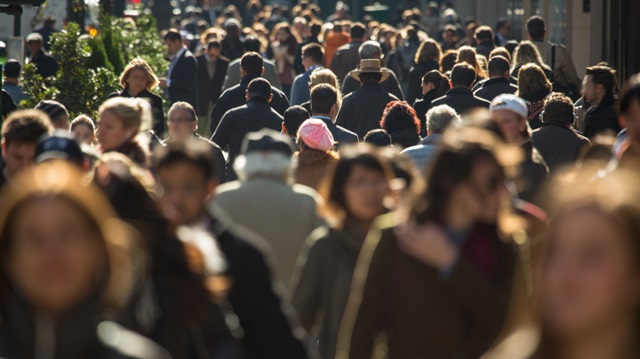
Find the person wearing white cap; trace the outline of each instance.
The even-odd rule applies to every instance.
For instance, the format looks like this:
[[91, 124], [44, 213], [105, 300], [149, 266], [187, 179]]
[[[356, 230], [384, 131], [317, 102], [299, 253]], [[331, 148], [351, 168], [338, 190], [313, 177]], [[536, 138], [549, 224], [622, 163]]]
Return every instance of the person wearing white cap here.
[[491, 117], [499, 126], [502, 134], [506, 142], [512, 144], [519, 146], [523, 152], [523, 160], [520, 167], [520, 178], [517, 184], [518, 190], [518, 195], [524, 200], [535, 203], [537, 194], [548, 174], [548, 168], [542, 156], [535, 148], [531, 138], [531, 130], [527, 121], [528, 111], [527, 106], [522, 99], [514, 95], [507, 94], [503, 94], [494, 98], [490, 106]]

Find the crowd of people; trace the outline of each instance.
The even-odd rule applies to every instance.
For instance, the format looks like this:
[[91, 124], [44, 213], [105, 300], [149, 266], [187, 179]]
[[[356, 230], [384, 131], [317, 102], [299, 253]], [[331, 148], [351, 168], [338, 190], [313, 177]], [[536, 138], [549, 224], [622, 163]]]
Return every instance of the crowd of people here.
[[[143, 58], [132, 59], [118, 79], [122, 89], [105, 97], [96, 118], [68, 112], [64, 104], [45, 98], [33, 109], [17, 108], [27, 95], [20, 88], [21, 64], [10, 59], [4, 67], [0, 176], [0, 355], [8, 359], [155, 358], [194, 359], [227, 358], [636, 358], [640, 356], [640, 73], [619, 84], [615, 70], [605, 61], [588, 67], [581, 81], [566, 48], [546, 41], [546, 21], [537, 15], [526, 21], [527, 40], [511, 40], [509, 21], [499, 21], [495, 29], [471, 19], [460, 21], [454, 10], [430, 2], [425, 12], [408, 8], [395, 26], [368, 19], [354, 21], [346, 4], [339, 2], [330, 18], [321, 20], [319, 5], [303, 0], [291, 8], [249, 0], [244, 9], [204, 0], [159, 33], [171, 60], [168, 74], [157, 74]], [[30, 58], [44, 79], [58, 71], [55, 57], [47, 52], [48, 38], [37, 32], [26, 37]]]

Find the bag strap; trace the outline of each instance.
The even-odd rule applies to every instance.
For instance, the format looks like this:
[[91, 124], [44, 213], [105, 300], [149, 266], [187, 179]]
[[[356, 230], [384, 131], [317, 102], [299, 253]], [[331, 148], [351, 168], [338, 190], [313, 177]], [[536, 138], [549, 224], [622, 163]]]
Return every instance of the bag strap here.
[[555, 70], [555, 66], [556, 48], [556, 44], [554, 43], [552, 43], [551, 58], [551, 66], [552, 74]]

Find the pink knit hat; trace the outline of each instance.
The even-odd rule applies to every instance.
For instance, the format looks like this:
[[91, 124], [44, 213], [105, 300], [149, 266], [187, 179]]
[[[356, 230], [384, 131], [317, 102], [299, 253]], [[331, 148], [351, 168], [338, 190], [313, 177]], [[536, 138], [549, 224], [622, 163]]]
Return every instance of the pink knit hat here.
[[330, 151], [334, 146], [334, 139], [330, 131], [324, 122], [320, 119], [313, 119], [313, 118], [305, 121], [300, 127], [298, 133], [298, 137], [310, 148], [322, 151]]

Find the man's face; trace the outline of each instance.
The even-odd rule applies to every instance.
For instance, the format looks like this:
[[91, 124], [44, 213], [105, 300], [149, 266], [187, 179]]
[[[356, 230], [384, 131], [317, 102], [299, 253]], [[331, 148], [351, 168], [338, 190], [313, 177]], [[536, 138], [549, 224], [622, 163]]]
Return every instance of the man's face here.
[[443, 39], [445, 43], [452, 43], [457, 42], [457, 34], [452, 30], [448, 30], [443, 33]]
[[167, 46], [168, 53], [172, 55], [177, 53], [181, 47], [182, 45], [180, 41], [176, 41], [166, 40], [164, 41], [166, 48]]
[[7, 145], [4, 143], [2, 144], [3, 156], [5, 163], [5, 170], [8, 178], [13, 178], [21, 171], [28, 168], [34, 164], [36, 149], [36, 144], [30, 143], [19, 142]]
[[196, 130], [197, 120], [192, 118], [190, 114], [186, 110], [180, 109], [175, 109], [169, 113], [168, 124], [168, 128], [170, 137], [174, 139], [185, 139], [191, 137]]
[[511, 29], [510, 25], [511, 24], [507, 23], [500, 29], [500, 32], [503, 37], [507, 37], [510, 35]]
[[220, 49], [218, 48], [213, 47], [207, 50], [207, 56], [209, 59], [210, 60], [217, 60], [220, 55]]
[[187, 225], [192, 224], [200, 219], [205, 214], [205, 201], [215, 190], [217, 183], [213, 180], [207, 180], [204, 174], [200, 168], [193, 164], [188, 162], [178, 162], [161, 168], [157, 173], [157, 201], [162, 214], [169, 222], [173, 226]]
[[603, 91], [603, 87], [602, 85], [598, 85], [593, 82], [592, 76], [587, 76], [587, 79], [585, 89], [585, 98], [591, 103], [597, 102], [600, 98]]
[[27, 43], [29, 50], [32, 55], [36, 55], [40, 53], [43, 45], [41, 41], [35, 40], [33, 40]]

